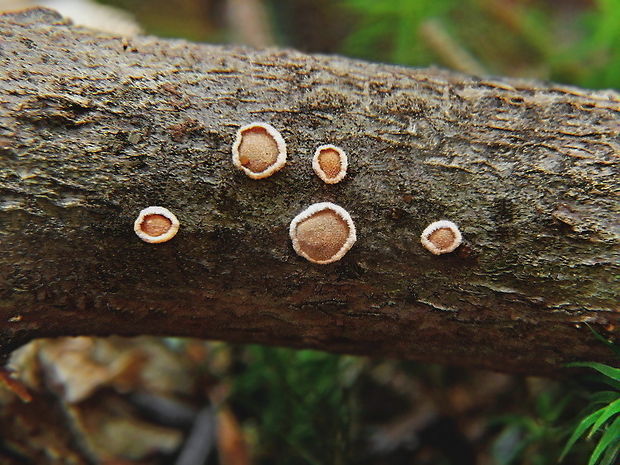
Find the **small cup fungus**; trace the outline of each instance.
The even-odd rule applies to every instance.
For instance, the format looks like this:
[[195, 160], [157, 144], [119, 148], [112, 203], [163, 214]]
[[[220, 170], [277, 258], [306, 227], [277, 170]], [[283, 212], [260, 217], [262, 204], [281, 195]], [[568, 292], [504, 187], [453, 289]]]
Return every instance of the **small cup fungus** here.
[[346, 176], [348, 165], [348, 161], [346, 153], [340, 148], [333, 145], [322, 145], [317, 148], [314, 155], [312, 165], [315, 172], [325, 183], [332, 184], [338, 183]]
[[240, 128], [237, 132], [236, 138], [232, 148], [233, 156], [233, 162], [236, 167], [244, 171], [247, 176], [254, 179], [261, 179], [270, 176], [282, 168], [286, 162], [286, 144], [280, 133], [272, 126], [266, 123], [255, 122]]
[[295, 217], [290, 224], [289, 233], [292, 241], [293, 247], [297, 254], [314, 263], [321, 264], [328, 264], [340, 260], [356, 242], [356, 229], [349, 213], [341, 207], [329, 202], [323, 202], [312, 205]]
[[178, 231], [180, 224], [176, 216], [167, 209], [159, 206], [152, 206], [142, 210], [135, 221], [134, 226], [134, 230], [138, 237], [144, 241], [150, 243], [160, 243], [165, 242], [173, 238]]
[[432, 254], [438, 255], [452, 252], [462, 243], [462, 236], [456, 224], [450, 221], [444, 220], [434, 222], [425, 228], [421, 235], [421, 242], [425, 248], [429, 250]]

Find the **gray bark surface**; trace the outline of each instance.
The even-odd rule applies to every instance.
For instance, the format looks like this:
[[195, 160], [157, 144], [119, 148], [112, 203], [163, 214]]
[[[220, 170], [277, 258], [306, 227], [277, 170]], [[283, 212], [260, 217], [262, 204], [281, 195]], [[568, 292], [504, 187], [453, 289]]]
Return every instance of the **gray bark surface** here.
[[[435, 69], [412, 69], [274, 49], [260, 51], [140, 37], [128, 40], [72, 26], [48, 9], [0, 16], [0, 346], [5, 353], [32, 338], [67, 335], [177, 335], [320, 349], [339, 352], [414, 359], [528, 373], [550, 373], [571, 360], [610, 360], [612, 355], [583, 323], [614, 339], [619, 318], [619, 209], [620, 97], [615, 91], [592, 91], [559, 85], [508, 79], [481, 79]], [[359, 239], [342, 261], [329, 265], [315, 265], [294, 254], [288, 235], [289, 221], [311, 203], [331, 201], [351, 212]], [[266, 180], [251, 180], [231, 164], [231, 147], [237, 128], [255, 120], [275, 125], [286, 140], [290, 158], [285, 168]], [[153, 204], [168, 207], [182, 222], [178, 236], [164, 244], [145, 244], [133, 233], [133, 222], [140, 210]], [[312, 172], [311, 159], [316, 146], [332, 142], [349, 153], [349, 174], [341, 184], [327, 186]], [[419, 234], [431, 222], [446, 218], [458, 224], [466, 242], [452, 254], [434, 257], [420, 245]]]

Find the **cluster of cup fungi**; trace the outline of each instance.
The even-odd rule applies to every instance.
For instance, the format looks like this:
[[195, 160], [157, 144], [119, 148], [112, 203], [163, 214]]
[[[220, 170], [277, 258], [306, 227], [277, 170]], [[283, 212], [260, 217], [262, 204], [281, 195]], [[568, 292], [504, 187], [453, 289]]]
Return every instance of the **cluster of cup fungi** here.
[[[340, 260], [351, 248], [356, 241], [356, 229], [350, 214], [342, 207], [330, 202], [322, 202], [313, 204], [293, 218], [290, 224], [289, 233], [295, 252], [311, 262], [319, 264], [328, 264]], [[261, 179], [269, 177], [284, 167], [287, 157], [286, 144], [280, 133], [272, 125], [261, 122], [255, 122], [239, 128], [232, 149], [232, 160], [234, 165], [252, 179]], [[148, 243], [161, 243], [172, 239], [178, 231], [180, 223], [175, 215], [166, 208], [158, 206], [151, 206], [141, 211], [134, 223], [134, 229], [139, 238]], [[346, 152], [337, 146], [329, 144], [319, 146], [315, 151], [312, 162], [313, 170], [322, 181], [328, 184], [335, 184], [343, 180], [347, 174], [348, 160]], [[427, 250], [436, 255], [453, 252], [461, 243], [462, 237], [457, 226], [450, 221], [442, 220], [431, 223], [421, 234], [421, 243]]]

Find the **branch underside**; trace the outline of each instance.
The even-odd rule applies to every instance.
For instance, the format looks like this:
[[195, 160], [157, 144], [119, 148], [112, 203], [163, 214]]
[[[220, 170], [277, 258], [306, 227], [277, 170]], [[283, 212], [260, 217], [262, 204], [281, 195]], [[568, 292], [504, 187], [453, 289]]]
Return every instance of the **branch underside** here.
[[[414, 359], [528, 373], [549, 373], [571, 360], [611, 360], [611, 352], [594, 338], [584, 322], [611, 339], [617, 334], [619, 285], [618, 161], [620, 142], [620, 97], [616, 92], [587, 90], [520, 80], [474, 78], [435, 69], [412, 69], [273, 49], [260, 51], [140, 37], [128, 40], [72, 26], [48, 9], [0, 16], [0, 346], [5, 352], [32, 338], [67, 335], [175, 335], [313, 348], [350, 353]], [[333, 201], [351, 213], [359, 240], [341, 261], [328, 265], [315, 265], [294, 254], [288, 235], [288, 223], [310, 203]], [[268, 122], [280, 131], [287, 143], [288, 165], [268, 179], [252, 180], [231, 164], [231, 149], [237, 128], [254, 121]], [[133, 233], [133, 222], [142, 208], [160, 204], [175, 213], [181, 224], [177, 237], [163, 244], [146, 244]], [[420, 245], [419, 235], [429, 223], [443, 218], [458, 223], [465, 242], [455, 252], [435, 257]], [[341, 146], [349, 155], [348, 175], [340, 184], [326, 185], [312, 172], [312, 153], [323, 143]]]

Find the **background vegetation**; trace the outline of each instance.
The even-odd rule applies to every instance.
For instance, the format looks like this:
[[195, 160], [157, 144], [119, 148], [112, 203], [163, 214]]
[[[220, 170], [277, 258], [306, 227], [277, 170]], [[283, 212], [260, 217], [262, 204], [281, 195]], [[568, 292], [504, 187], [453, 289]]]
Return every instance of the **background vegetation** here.
[[[182, 37], [194, 40], [219, 43], [236, 42], [245, 35], [239, 29], [250, 28], [253, 20], [264, 23], [269, 32], [266, 45], [288, 46], [314, 53], [337, 53], [369, 60], [413, 66], [438, 65], [488, 74], [546, 79], [593, 88], [618, 88], [620, 81], [620, 1], [613, 0], [249, 0], [104, 0], [109, 4], [122, 7], [134, 13], [138, 21], [148, 33], [166, 37]], [[265, 14], [259, 18], [245, 15], [245, 25], [231, 20], [240, 4], [257, 4]]]

